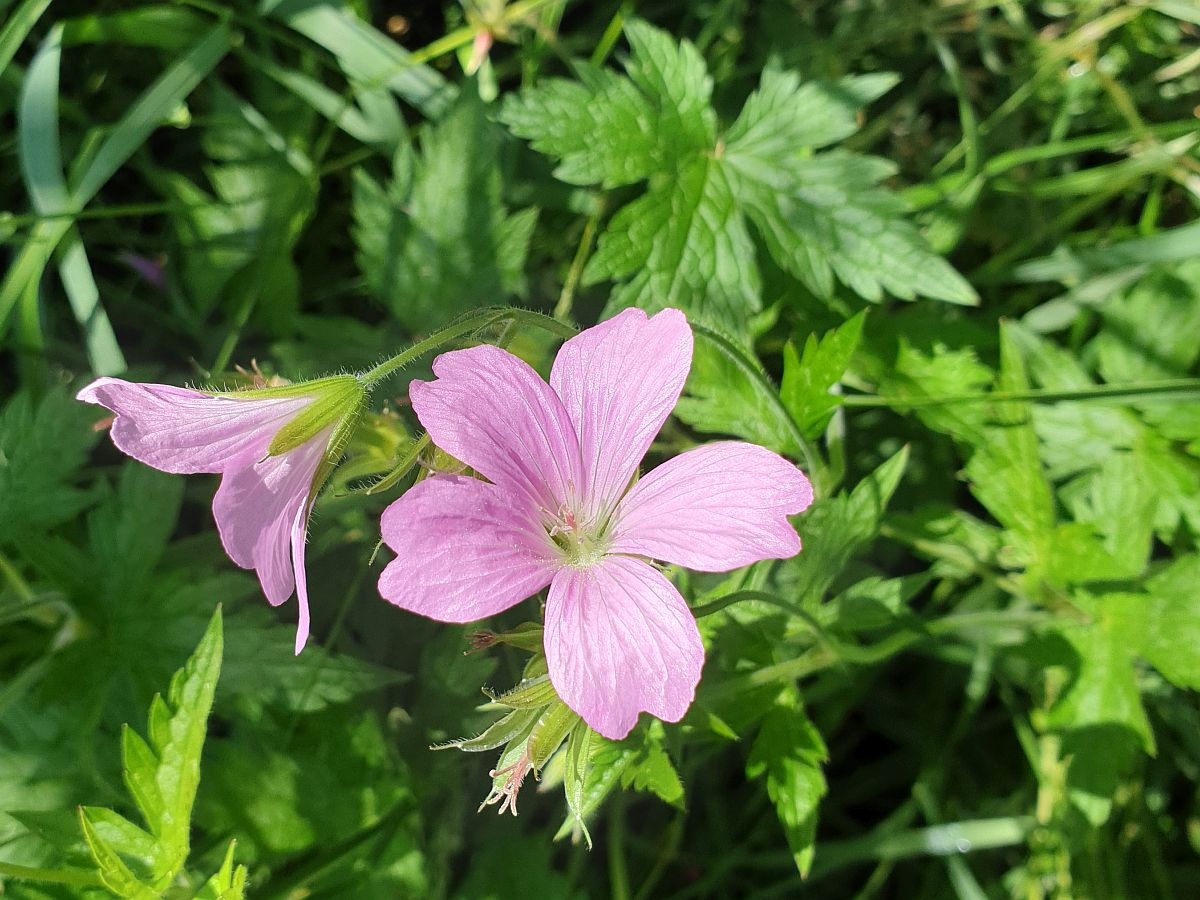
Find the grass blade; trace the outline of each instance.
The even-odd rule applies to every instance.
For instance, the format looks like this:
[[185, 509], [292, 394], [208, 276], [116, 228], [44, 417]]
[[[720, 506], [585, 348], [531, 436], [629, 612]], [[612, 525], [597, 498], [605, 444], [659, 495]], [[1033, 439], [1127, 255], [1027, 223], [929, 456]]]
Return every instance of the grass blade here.
[[[21, 172], [35, 210], [42, 215], [66, 214], [74, 208], [63, 174], [58, 118], [59, 77], [63, 30], [62, 25], [56, 25], [47, 36], [27, 70], [18, 104], [17, 146]], [[59, 263], [59, 271], [75, 318], [83, 328], [90, 365], [97, 374], [115, 374], [125, 370], [126, 364], [109, 320], [99, 301], [99, 293], [80, 238], [76, 232]], [[49, 255], [31, 259], [24, 284], [28, 287], [30, 277], [39, 280]], [[66, 216], [56, 221], [58, 229], [66, 228], [73, 220]]]
[[76, 175], [72, 196], [78, 208], [91, 200], [112, 175], [121, 167], [175, 108], [209, 74], [231, 47], [231, 34], [227, 25], [222, 23], [215, 27], [155, 81], [133, 104], [98, 149], [84, 170]]
[[51, 0], [26, 0], [12, 15], [0, 30], [0, 71], [6, 69], [18, 49], [49, 4]]

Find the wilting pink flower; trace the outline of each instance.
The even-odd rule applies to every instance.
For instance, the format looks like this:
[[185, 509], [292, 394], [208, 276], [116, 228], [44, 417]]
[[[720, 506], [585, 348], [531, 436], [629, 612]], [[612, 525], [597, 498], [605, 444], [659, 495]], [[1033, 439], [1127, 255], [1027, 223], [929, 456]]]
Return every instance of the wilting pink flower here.
[[217, 473], [224, 475], [212, 505], [224, 550], [239, 567], [256, 570], [264, 593], [271, 605], [280, 605], [296, 591], [300, 610], [295, 652], [301, 651], [309, 635], [309, 608], [304, 563], [306, 529], [322, 462], [330, 452], [331, 439], [357, 410], [364, 390], [354, 377], [340, 376], [288, 387], [233, 393], [211, 393], [157, 384], [140, 384], [107, 377], [97, 379], [78, 393], [79, 400], [102, 406], [117, 414], [110, 431], [114, 443], [122, 452], [147, 465], [172, 474]]
[[527, 364], [494, 345], [446, 353], [434, 362], [435, 381], [411, 383], [410, 394], [414, 410], [436, 444], [489, 480], [437, 474], [417, 484], [385, 511], [381, 524], [385, 541], [398, 555], [380, 576], [382, 597], [401, 607], [445, 622], [470, 622], [501, 612], [549, 585], [544, 642], [550, 678], [559, 696], [595, 730], [615, 740], [626, 736], [643, 710], [668, 721], [680, 720], [693, 699], [703, 661], [703, 646], [692, 614], [677, 590], [648, 560], [661, 560], [703, 571], [726, 571], [768, 558], [788, 558], [800, 550], [800, 540], [786, 518], [811, 504], [811, 484], [795, 466], [767, 449], [743, 442], [713, 442], [675, 457], [632, 484], [639, 463], [679, 397], [690, 368], [693, 338], [683, 313], [669, 308], [651, 318], [631, 308], [567, 341], [559, 351], [548, 386]]

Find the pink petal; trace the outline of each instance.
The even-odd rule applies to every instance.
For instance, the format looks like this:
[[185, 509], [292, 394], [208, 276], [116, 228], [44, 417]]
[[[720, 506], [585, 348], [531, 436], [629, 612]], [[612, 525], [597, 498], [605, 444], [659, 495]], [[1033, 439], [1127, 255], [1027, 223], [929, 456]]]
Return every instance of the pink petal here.
[[576, 496], [580, 468], [578, 443], [571, 423], [557, 396], [529, 365], [500, 348], [485, 345], [440, 355], [434, 364], [435, 382], [412, 381], [409, 398], [418, 417], [437, 445], [497, 484], [529, 500], [533, 507], [554, 516]]
[[218, 473], [245, 466], [264, 455], [277, 430], [311, 402], [311, 397], [236, 399], [166, 385], [133, 383], [106, 377], [93, 382], [77, 393], [78, 400], [103, 406], [118, 414], [110, 432], [115, 445], [126, 454], [161, 471], [184, 474], [204, 472]]
[[327, 448], [333, 429], [328, 428], [297, 448], [282, 455], [268, 457], [245, 468], [226, 473], [214, 498], [213, 509], [219, 533], [226, 552], [238, 566], [256, 570], [265, 595], [272, 605], [282, 604], [292, 593], [297, 584], [296, 565], [303, 562], [303, 547], [297, 555], [294, 545], [296, 537], [303, 537], [313, 478]]
[[680, 720], [692, 702], [703, 664], [704, 650], [694, 618], [676, 588], [647, 563], [627, 557], [609, 556], [590, 567], [561, 569], [551, 584], [546, 612], [545, 646], [551, 681], [560, 697], [595, 730], [616, 741], [627, 736], [643, 710], [671, 723]]
[[388, 601], [404, 609], [444, 622], [469, 622], [489, 617], [531, 596], [549, 584], [559, 564], [556, 548], [539, 524], [536, 511], [524, 498], [517, 498], [498, 487], [473, 478], [454, 476], [435, 476], [418, 483], [385, 510], [381, 524], [384, 540], [397, 555], [379, 577], [379, 593]]
[[598, 518], [608, 514], [624, 492], [651, 443], [679, 398], [691, 365], [693, 337], [685, 316], [676, 309], [665, 309], [649, 319], [643, 310], [630, 308], [568, 340], [559, 351], [552, 370], [550, 383], [564, 404], [579, 437], [589, 513]]
[[674, 563], [699, 571], [727, 571], [767, 558], [788, 558], [801, 551], [800, 539], [786, 517], [804, 511], [814, 499], [810, 482], [796, 466], [761, 446], [740, 442], [715, 442], [693, 449], [660, 465], [640, 480], [622, 500], [614, 517], [610, 552], [638, 555]]
[[313, 500], [309, 498], [298, 511], [292, 525], [290, 536], [293, 566], [298, 604], [298, 625], [294, 653], [298, 656], [304, 648], [310, 635], [310, 614], [305, 561], [307, 524]]

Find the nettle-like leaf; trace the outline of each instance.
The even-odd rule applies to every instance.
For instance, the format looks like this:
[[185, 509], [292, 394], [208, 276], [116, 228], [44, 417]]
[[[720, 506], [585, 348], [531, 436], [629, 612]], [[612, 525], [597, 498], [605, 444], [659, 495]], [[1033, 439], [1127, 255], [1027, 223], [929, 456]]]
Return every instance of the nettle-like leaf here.
[[805, 342], [802, 355], [798, 353], [794, 344], [790, 343], [784, 348], [784, 372], [780, 391], [781, 399], [799, 428], [809, 438], [820, 437], [842, 400], [830, 391], [842, 379], [861, 337], [866, 311], [855, 316], [819, 339], [815, 334], [810, 334]]
[[583, 274], [585, 282], [617, 281], [612, 306], [681, 307], [694, 318], [741, 332], [747, 316], [761, 307], [760, 276], [748, 222], [753, 223], [772, 258], [820, 297], [830, 297], [838, 280], [872, 302], [887, 293], [906, 299], [922, 296], [968, 305], [977, 301], [973, 289], [943, 260], [934, 254], [910, 222], [900, 199], [878, 185], [895, 170], [887, 161], [840, 151], [813, 154], [855, 132], [857, 111], [895, 85], [894, 77], [881, 74], [802, 84], [797, 74], [769, 69], [733, 124], [722, 132], [711, 104], [712, 80], [696, 47], [636, 19], [624, 27], [633, 54], [625, 63], [625, 75], [580, 64], [577, 82], [554, 78], [505, 101], [500, 119], [538, 151], [561, 160], [554, 174], [567, 183], [611, 189], [647, 181], [647, 191], [614, 214]]
[[509, 214], [501, 200], [500, 150], [503, 132], [488, 120], [484, 104], [475, 93], [465, 90], [444, 118], [423, 131], [419, 156], [406, 142], [397, 153], [391, 181], [383, 187], [360, 168], [355, 175], [353, 198], [358, 261], [371, 289], [409, 329], [420, 331], [476, 306], [494, 304], [509, 296], [524, 294], [523, 266], [538, 212], [532, 207]]
[[77, 485], [77, 476], [97, 435], [88, 425], [96, 418], [89, 408], [74, 401], [64, 391], [53, 391], [38, 403], [29, 394], [19, 394], [6, 404], [0, 414], [0, 543], [23, 536], [30, 529], [45, 529], [69, 520], [92, 502], [96, 494]]
[[[123, 731], [122, 752], [125, 783], [147, 827], [143, 828], [108, 808], [80, 807], [79, 814], [84, 836], [104, 885], [118, 896], [137, 899], [161, 896], [181, 871], [190, 851], [191, 813], [200, 779], [200, 759], [221, 665], [223, 641], [221, 612], [218, 608], [193, 656], [172, 678], [166, 700], [156, 694], [150, 709], [147, 740], [128, 727]], [[217, 897], [239, 898], [246, 873], [232, 871], [229, 859], [212, 883]]]
[[752, 747], [746, 770], [749, 778], [765, 777], [768, 795], [774, 804], [798, 869], [802, 875], [807, 875], [813, 861], [818, 806], [827, 789], [827, 783], [820, 765], [828, 759], [828, 752], [818, 729], [808, 718], [793, 690], [785, 703], [780, 703], [765, 717]]

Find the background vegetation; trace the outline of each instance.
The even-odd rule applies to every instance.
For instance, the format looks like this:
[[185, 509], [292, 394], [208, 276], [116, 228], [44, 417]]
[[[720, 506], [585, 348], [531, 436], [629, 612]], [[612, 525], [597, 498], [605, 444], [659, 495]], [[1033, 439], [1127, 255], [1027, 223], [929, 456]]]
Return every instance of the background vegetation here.
[[[355, 0], [186, 0], [176, 3], [0, 1], [0, 667], [0, 886], [13, 898], [102, 896], [97, 877], [129, 896], [238, 896], [247, 875], [247, 897], [1179, 897], [1200, 895], [1200, 547], [1200, 218], [1200, 11], [1187, 0], [886, 0], [404, 4]], [[176, 383], [239, 379], [235, 366], [290, 378], [369, 366], [469, 309], [507, 302], [586, 325], [621, 305], [678, 306], [706, 327], [686, 396], [652, 452], [657, 460], [718, 434], [756, 440], [797, 458], [817, 482], [819, 502], [797, 522], [806, 547], [798, 558], [721, 577], [673, 575], [697, 611], [710, 651], [697, 703], [681, 726], [645, 722], [621, 745], [598, 745], [586, 794], [593, 850], [572, 830], [554, 764], [522, 795], [520, 819], [475, 814], [496, 759], [427, 747], [486, 727], [479, 686], [514, 684], [526, 655], [512, 647], [464, 656], [469, 631], [400, 614], [375, 595], [377, 514], [395, 492], [363, 493], [415, 439], [401, 379], [394, 382], [317, 510], [308, 553], [317, 646], [294, 659], [290, 607], [281, 621], [221, 551], [208, 511], [213, 483], [162, 475], [119, 457], [71, 393], [95, 372]], [[545, 369], [555, 349], [548, 335], [507, 333], [512, 348]], [[188, 773], [204, 747], [198, 792]]]

